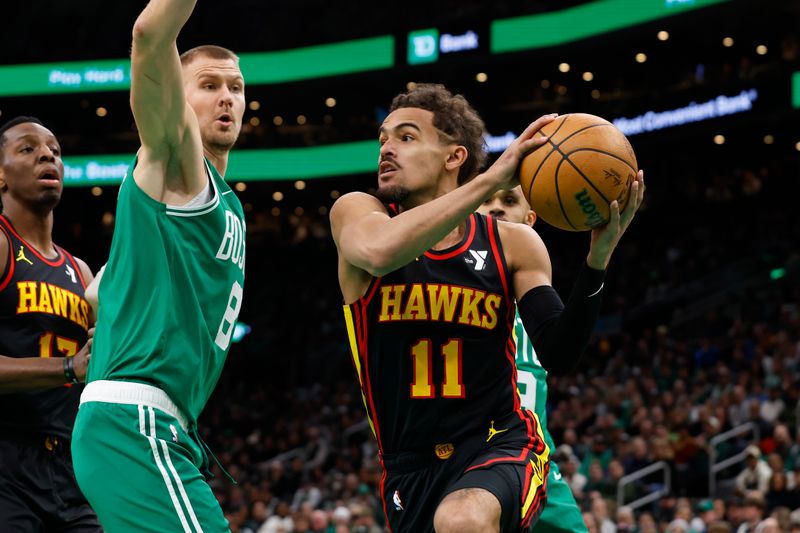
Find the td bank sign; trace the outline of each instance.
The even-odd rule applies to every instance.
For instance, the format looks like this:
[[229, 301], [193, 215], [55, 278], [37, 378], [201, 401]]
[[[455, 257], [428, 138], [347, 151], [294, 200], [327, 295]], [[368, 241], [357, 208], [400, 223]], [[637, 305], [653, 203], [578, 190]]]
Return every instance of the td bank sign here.
[[437, 62], [440, 54], [445, 54], [477, 49], [479, 45], [479, 37], [477, 33], [471, 30], [459, 35], [454, 35], [447, 33], [440, 35], [438, 29], [432, 28], [408, 33], [407, 60], [408, 64], [413, 65]]

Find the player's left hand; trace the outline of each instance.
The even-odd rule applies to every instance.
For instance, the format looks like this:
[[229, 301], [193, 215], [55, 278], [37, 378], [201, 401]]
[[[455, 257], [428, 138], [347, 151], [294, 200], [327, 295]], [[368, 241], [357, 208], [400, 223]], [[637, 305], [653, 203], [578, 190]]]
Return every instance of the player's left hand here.
[[74, 365], [74, 369], [76, 376], [80, 382], [85, 382], [85, 378], [87, 371], [91, 355], [91, 350], [95, 328], [90, 328], [88, 332], [88, 339], [86, 343], [76, 355], [75, 353]]
[[643, 170], [639, 170], [636, 177], [630, 187], [629, 200], [624, 210], [620, 213], [618, 201], [614, 200], [610, 206], [610, 219], [608, 223], [591, 231], [591, 242], [590, 249], [587, 259], [587, 264], [592, 268], [599, 270], [606, 270], [612, 254], [622, 236], [632, 221], [643, 200], [645, 190]]

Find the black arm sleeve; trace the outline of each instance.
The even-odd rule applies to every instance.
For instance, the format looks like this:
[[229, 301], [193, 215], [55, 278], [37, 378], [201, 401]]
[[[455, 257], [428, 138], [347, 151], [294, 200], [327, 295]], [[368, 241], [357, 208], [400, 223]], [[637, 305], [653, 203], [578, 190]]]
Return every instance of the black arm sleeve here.
[[595, 270], [584, 263], [565, 307], [552, 286], [539, 286], [528, 291], [518, 302], [519, 313], [526, 330], [531, 339], [538, 358], [547, 371], [555, 375], [566, 375], [575, 368], [590, 338], [600, 309], [602, 288], [604, 284], [605, 271]]

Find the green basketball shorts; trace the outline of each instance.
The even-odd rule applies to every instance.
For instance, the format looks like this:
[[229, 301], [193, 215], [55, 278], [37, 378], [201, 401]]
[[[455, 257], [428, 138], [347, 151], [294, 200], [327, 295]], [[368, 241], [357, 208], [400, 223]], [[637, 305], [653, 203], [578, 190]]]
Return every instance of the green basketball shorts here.
[[81, 397], [81, 404], [73, 431], [72, 452], [75, 475], [81, 489], [108, 533], [127, 532], [158, 532], [213, 533], [229, 531], [229, 526], [213, 493], [201, 472], [207, 458], [201, 447], [189, 434], [186, 419], [164, 391], [150, 385], [117, 381], [94, 381], [87, 385]]
[[547, 501], [539, 520], [530, 531], [536, 533], [589, 533], [582, 519], [581, 511], [568, 485], [562, 478], [557, 465], [554, 460], [550, 465], [550, 470], [547, 485]]

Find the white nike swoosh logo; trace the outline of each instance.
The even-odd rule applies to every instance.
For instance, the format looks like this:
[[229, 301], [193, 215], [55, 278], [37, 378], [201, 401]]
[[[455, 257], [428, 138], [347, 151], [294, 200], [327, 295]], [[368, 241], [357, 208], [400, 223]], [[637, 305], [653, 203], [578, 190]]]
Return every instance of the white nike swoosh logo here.
[[559, 471], [558, 473], [554, 473], [554, 478], [557, 482], [558, 481], [562, 479], [562, 476]]

